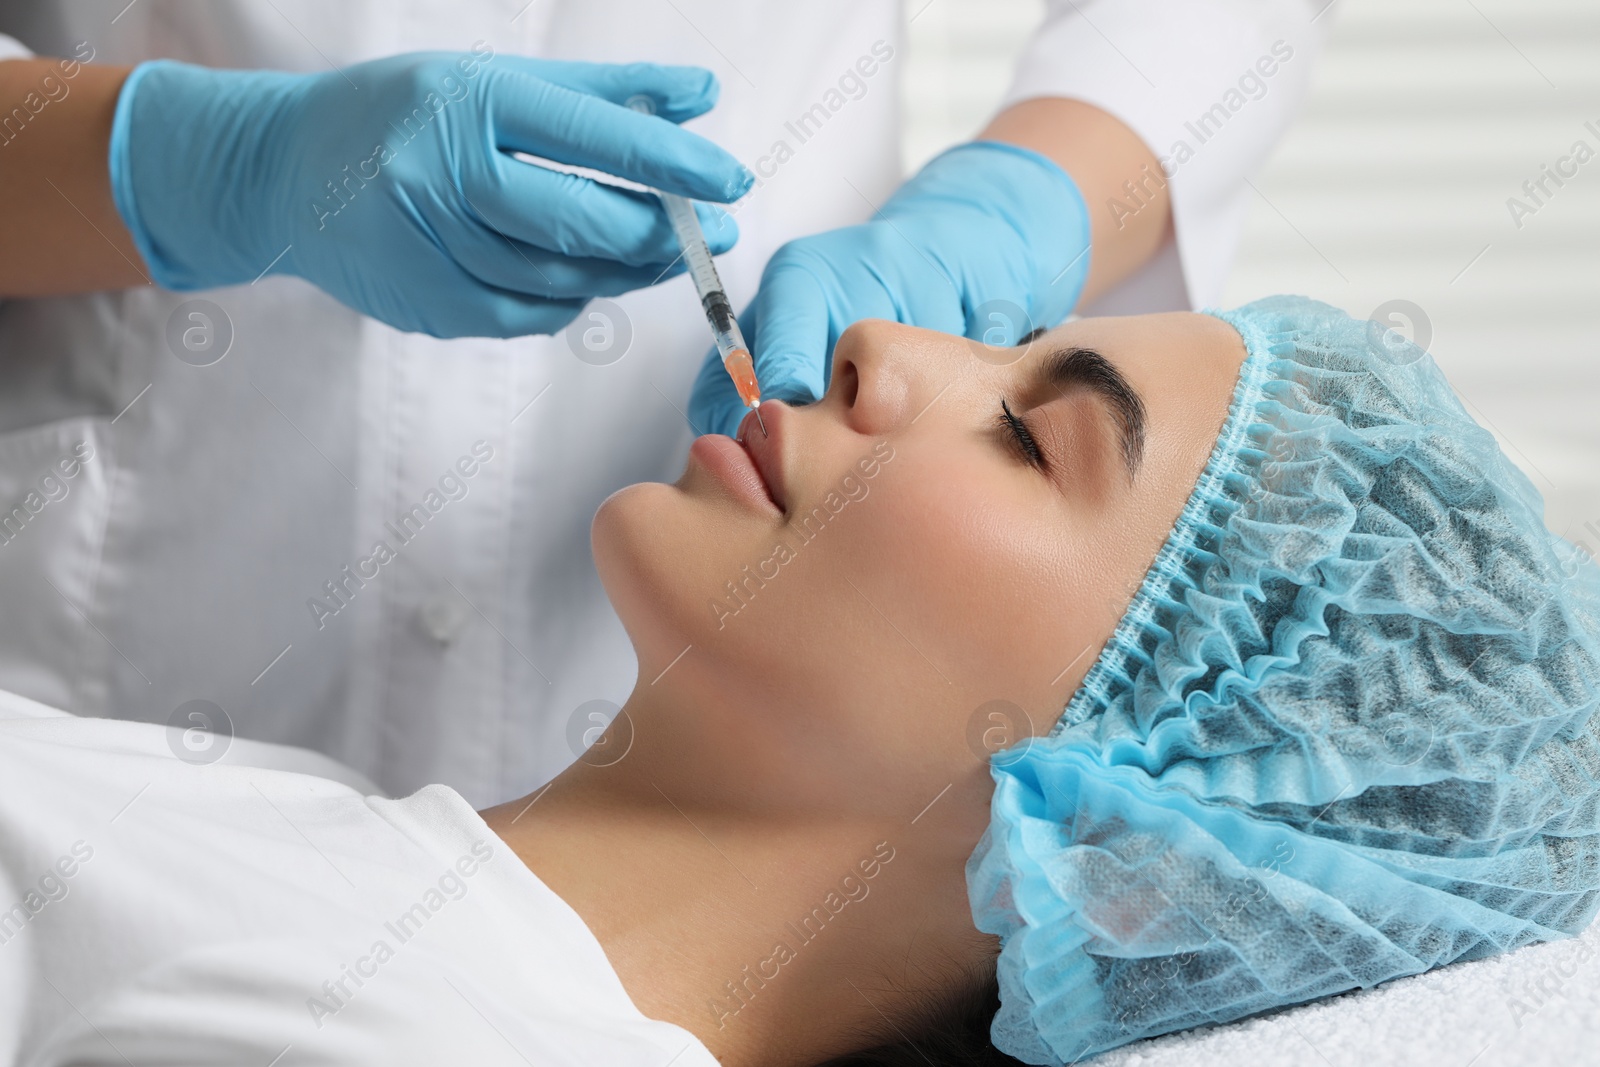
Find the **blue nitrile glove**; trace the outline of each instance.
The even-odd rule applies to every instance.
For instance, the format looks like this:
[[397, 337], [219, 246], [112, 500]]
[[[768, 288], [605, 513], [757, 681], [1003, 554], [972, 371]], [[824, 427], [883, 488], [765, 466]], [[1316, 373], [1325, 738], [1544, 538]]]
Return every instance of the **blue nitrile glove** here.
[[[834, 344], [846, 327], [863, 318], [880, 318], [957, 334], [999, 345], [1014, 344], [1034, 328], [1058, 325], [1075, 306], [1089, 270], [1089, 211], [1074, 182], [1058, 164], [1031, 150], [996, 142], [972, 142], [940, 154], [900, 188], [869, 222], [791, 241], [779, 249], [765, 267], [758, 295], [740, 318], [741, 329], [753, 346], [754, 364], [764, 397], [803, 403], [819, 399], [825, 389]], [[692, 391], [688, 414], [695, 431], [733, 433], [746, 412], [713, 349]]]
[[[620, 294], [683, 270], [674, 234], [657, 199], [514, 158], [513, 151], [605, 172], [704, 201], [731, 201], [744, 193], [754, 178], [729, 152], [675, 124], [708, 111], [718, 95], [715, 77], [701, 68], [543, 61], [479, 50], [401, 55], [319, 74], [216, 70], [166, 61], [143, 63], [128, 78], [116, 107], [109, 156], [115, 203], [159, 285], [181, 290], [249, 283], [265, 273], [298, 275], [355, 309], [399, 328], [443, 337], [557, 332], [593, 297]], [[737, 230], [724, 212], [704, 206], [701, 216], [714, 250], [732, 246]], [[654, 102], [655, 117], [630, 110], [625, 102], [641, 95]]]

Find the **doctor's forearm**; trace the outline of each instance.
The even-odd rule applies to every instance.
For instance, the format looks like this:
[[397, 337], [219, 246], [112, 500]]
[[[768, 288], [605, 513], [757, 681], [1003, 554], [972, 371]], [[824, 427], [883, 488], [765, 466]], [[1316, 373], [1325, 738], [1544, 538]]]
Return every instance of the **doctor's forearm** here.
[[[1055, 161], [1075, 180], [1088, 209], [1091, 228], [1090, 270], [1078, 305], [1085, 305], [1135, 271], [1158, 250], [1170, 226], [1170, 202], [1164, 177], [1158, 186], [1148, 175], [1162, 176], [1157, 158], [1137, 135], [1117, 119], [1089, 103], [1061, 98], [1036, 98], [1020, 102], [997, 115], [978, 137], [1031, 149]], [[1110, 200], [1127, 196], [1123, 183], [1130, 180], [1141, 187], [1148, 203], [1133, 215], [1117, 219], [1104, 208]]]
[[76, 73], [64, 78], [61, 59], [21, 59], [0, 62], [0, 297], [34, 297], [124, 288], [148, 283], [142, 259], [117, 212], [111, 194], [107, 151], [112, 119], [119, 91], [130, 68], [75, 64]]

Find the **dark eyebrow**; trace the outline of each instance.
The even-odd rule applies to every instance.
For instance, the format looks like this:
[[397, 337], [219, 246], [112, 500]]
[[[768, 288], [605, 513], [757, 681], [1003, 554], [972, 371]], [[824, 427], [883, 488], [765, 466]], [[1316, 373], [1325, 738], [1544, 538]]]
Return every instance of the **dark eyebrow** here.
[[1142, 460], [1145, 440], [1146, 412], [1142, 399], [1115, 365], [1096, 351], [1077, 347], [1067, 347], [1047, 353], [1040, 374], [1040, 379], [1064, 393], [1072, 387], [1087, 387], [1101, 398], [1118, 424], [1122, 457], [1131, 477], [1137, 472]]

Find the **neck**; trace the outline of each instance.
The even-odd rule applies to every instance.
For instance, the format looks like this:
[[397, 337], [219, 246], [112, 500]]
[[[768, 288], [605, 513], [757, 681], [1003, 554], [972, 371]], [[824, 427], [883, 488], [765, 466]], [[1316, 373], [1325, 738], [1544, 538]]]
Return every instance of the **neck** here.
[[[811, 781], [790, 791], [766, 774], [753, 776], [739, 751], [773, 738], [743, 736], [737, 746], [705, 744], [704, 721], [663, 695], [635, 692], [624, 709], [633, 737], [624, 757], [602, 768], [599, 756], [575, 764], [540, 792], [483, 813], [489, 824], [536, 874], [584, 918], [642, 1013], [689, 1029], [728, 1067], [807, 1064], [896, 1039], [933, 993], [954, 992], [966, 972], [992, 965], [993, 946], [972, 928], [965, 892], [964, 863], [987, 817], [988, 776], [979, 763], [952, 778], [935, 772], [899, 802], [813, 803]], [[618, 741], [619, 728], [594, 753]]]

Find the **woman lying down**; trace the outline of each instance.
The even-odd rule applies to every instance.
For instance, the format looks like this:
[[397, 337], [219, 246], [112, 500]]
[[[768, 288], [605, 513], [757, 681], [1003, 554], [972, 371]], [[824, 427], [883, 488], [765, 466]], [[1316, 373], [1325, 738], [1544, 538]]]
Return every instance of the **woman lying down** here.
[[0, 1062], [35, 1064], [590, 1064], [1065, 1063], [1142, 1037], [1231, 1020], [1583, 930], [1596, 909], [1599, 776], [1597, 569], [1544, 528], [1538, 494], [1462, 409], [1433, 362], [1411, 347], [1372, 343], [1365, 323], [1303, 298], [1275, 298], [1230, 313], [1079, 320], [1009, 352], [891, 323], [860, 323], [840, 340], [826, 399], [805, 409], [766, 404], [767, 437], [700, 438], [678, 485], [636, 485], [611, 497], [593, 523], [596, 562], [643, 665], [633, 696], [597, 746], [545, 789], [477, 814], [443, 785], [397, 800], [366, 796], [329, 776], [257, 768], [248, 742], [208, 766], [176, 760], [160, 726], [75, 719], [11, 698], [0, 731]]

